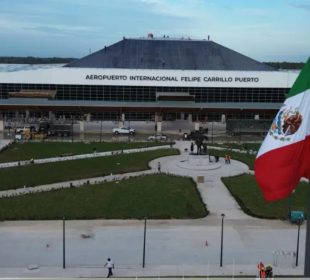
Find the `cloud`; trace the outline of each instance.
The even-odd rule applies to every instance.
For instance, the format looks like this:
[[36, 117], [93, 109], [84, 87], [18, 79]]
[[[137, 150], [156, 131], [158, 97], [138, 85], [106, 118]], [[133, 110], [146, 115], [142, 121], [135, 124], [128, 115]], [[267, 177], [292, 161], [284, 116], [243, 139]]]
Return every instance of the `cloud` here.
[[39, 26], [23, 27], [24, 30], [31, 30], [35, 32], [44, 33], [50, 35], [67, 35], [76, 36], [80, 34], [82, 33], [80, 32], [86, 33], [88, 34], [93, 33], [93, 29], [87, 27], [81, 26], [58, 25], [41, 25]]
[[[196, 0], [182, 0], [174, 2], [172, 2], [161, 0], [139, 0], [139, 2], [148, 6], [150, 7], [145, 9], [147, 11], [158, 14], [158, 15], [167, 16], [178, 18], [185, 18], [190, 19], [199, 18], [202, 16], [200, 7], [201, 3], [200, 1]], [[204, 12], [204, 16], [206, 15]]]
[[233, 11], [237, 14], [249, 16], [252, 16], [263, 17], [271, 15], [271, 13], [270, 11], [266, 9], [252, 8], [238, 8], [240, 9], [236, 9]]
[[307, 12], [310, 12], [310, 4], [305, 3], [301, 4], [303, 3], [292, 3], [289, 5], [297, 9], [301, 9]]

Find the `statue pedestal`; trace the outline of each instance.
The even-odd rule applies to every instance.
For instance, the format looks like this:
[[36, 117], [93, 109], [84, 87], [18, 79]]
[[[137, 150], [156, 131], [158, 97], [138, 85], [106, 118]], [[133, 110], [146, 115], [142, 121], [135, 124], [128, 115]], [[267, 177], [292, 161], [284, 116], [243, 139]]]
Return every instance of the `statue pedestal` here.
[[201, 171], [217, 169], [221, 167], [221, 163], [220, 162], [216, 162], [214, 157], [213, 156], [205, 155], [189, 155], [186, 159], [179, 162], [177, 164], [178, 167], [186, 169], [193, 170]]

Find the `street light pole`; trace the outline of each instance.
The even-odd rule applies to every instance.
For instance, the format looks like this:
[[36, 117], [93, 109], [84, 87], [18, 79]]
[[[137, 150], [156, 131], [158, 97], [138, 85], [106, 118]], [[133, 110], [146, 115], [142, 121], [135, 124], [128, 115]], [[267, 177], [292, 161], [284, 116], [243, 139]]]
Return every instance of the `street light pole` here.
[[212, 120], [211, 131], [211, 142], [213, 145], [213, 122]]
[[102, 142], [102, 120], [101, 118], [100, 131], [100, 142]]
[[63, 269], [67, 268], [66, 267], [65, 256], [65, 217], [63, 217]]
[[298, 266], [298, 262], [299, 250], [299, 243], [300, 231], [301, 219], [298, 219], [298, 226], [297, 241], [296, 256], [296, 267]]
[[220, 258], [220, 267], [224, 266], [223, 265], [223, 236], [224, 224], [224, 220], [225, 214], [222, 213], [221, 215], [222, 219], [221, 226], [221, 243]]
[[292, 197], [295, 192], [295, 190], [293, 190], [288, 198], [288, 219], [292, 218], [291, 217], [292, 203]]
[[72, 115], [71, 124], [71, 141], [73, 144], [73, 131], [74, 133], [73, 124], [73, 117]]
[[145, 215], [144, 220], [144, 234], [143, 249], [143, 259], [142, 266], [144, 269], [145, 265], [145, 254], [146, 238], [146, 224], [147, 218]]
[[[307, 219], [306, 232], [306, 245], [305, 252], [304, 269], [304, 276], [306, 277], [310, 277], [310, 217], [310, 196], [308, 199]], [[310, 185], [310, 181], [309, 183], [309, 187]]]

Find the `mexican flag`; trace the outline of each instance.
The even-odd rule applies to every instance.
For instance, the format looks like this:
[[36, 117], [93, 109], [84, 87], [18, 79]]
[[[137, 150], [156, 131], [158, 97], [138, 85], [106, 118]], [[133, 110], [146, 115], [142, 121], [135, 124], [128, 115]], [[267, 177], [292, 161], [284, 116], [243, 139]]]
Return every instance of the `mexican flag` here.
[[290, 91], [288, 97], [277, 114], [259, 151], [255, 163], [255, 176], [257, 181], [263, 192], [264, 198], [269, 201], [280, 199], [290, 195], [295, 188], [302, 177], [310, 179], [310, 57], [307, 62]]

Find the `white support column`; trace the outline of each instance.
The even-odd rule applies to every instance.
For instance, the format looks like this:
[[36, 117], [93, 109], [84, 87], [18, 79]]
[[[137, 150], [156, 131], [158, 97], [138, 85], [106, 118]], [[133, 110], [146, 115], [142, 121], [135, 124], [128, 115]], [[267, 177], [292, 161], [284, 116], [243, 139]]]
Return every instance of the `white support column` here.
[[83, 121], [79, 121], [80, 127], [80, 133], [84, 133], [85, 131], [85, 122]]
[[160, 121], [158, 122], [157, 123], [157, 133], [161, 133], [162, 131], [162, 122]]
[[49, 122], [53, 122], [55, 120], [55, 116], [53, 112], [51, 111], [49, 111], [49, 115], [48, 120], [49, 118]]
[[221, 117], [221, 121], [224, 125], [226, 122], [226, 115], [224, 114], [223, 113]]
[[161, 133], [162, 131], [162, 115], [161, 117], [160, 113], [156, 112], [155, 115], [155, 133]]
[[125, 124], [125, 115], [123, 112], [121, 115], [121, 120], [119, 122], [119, 128], [124, 126]]
[[89, 122], [91, 121], [91, 114], [89, 112], [86, 116], [86, 121]]
[[191, 123], [192, 123], [192, 114], [188, 114], [188, 122]]
[[200, 122], [195, 122], [195, 126], [194, 130], [197, 131], [198, 131], [200, 126]]
[[4, 131], [4, 122], [2, 118], [0, 120], [0, 131]]
[[25, 113], [25, 121], [28, 122], [30, 113], [29, 110], [26, 110]]

